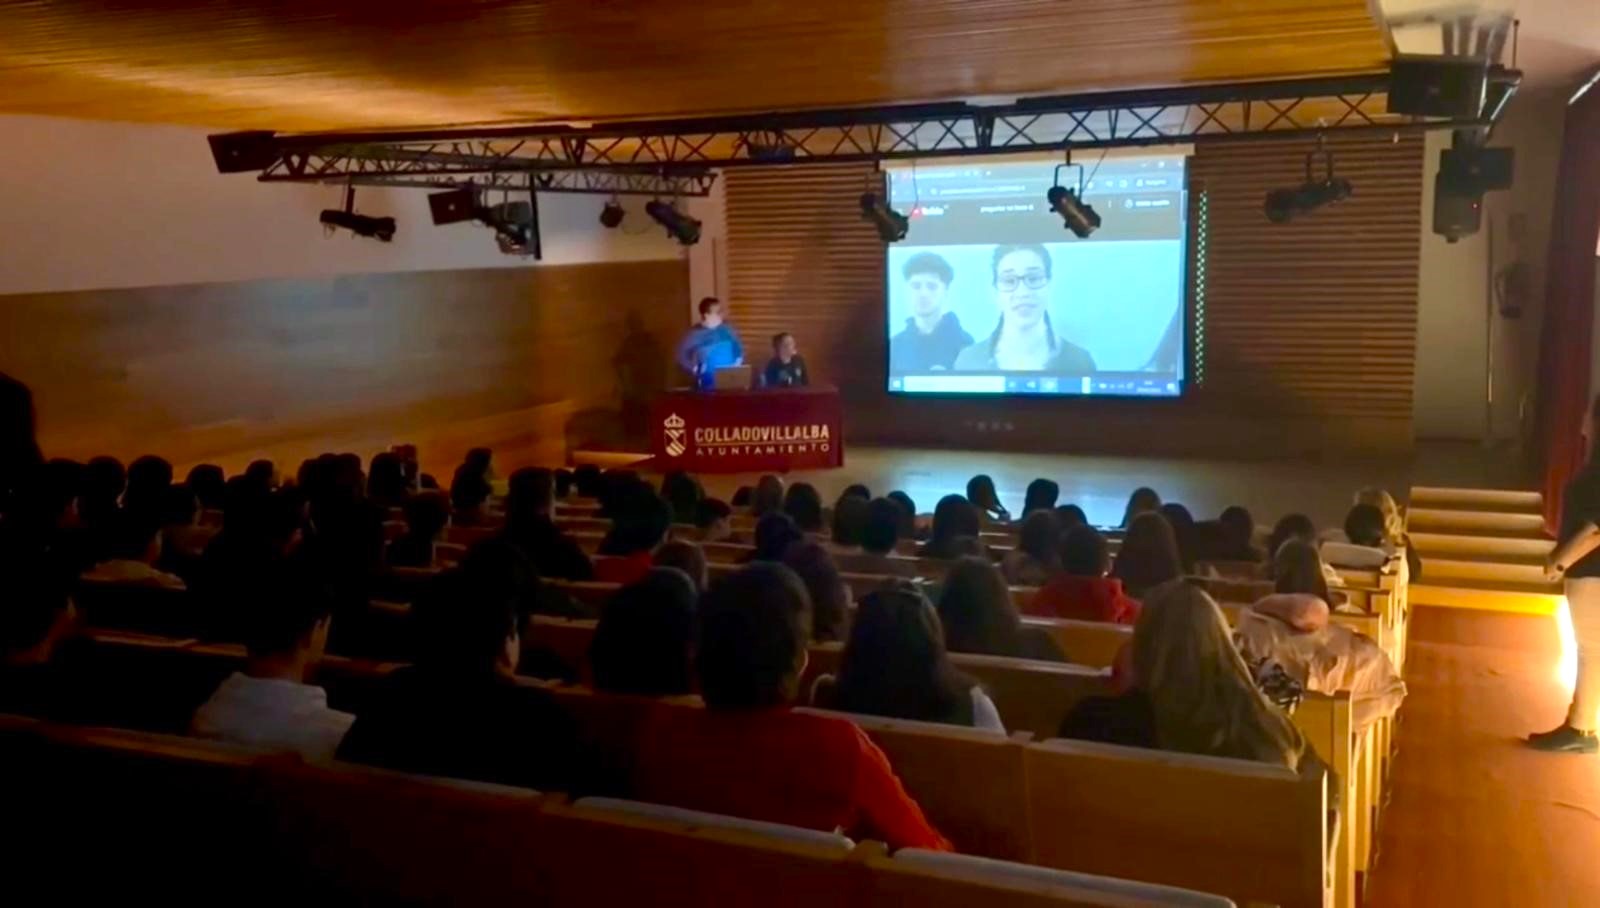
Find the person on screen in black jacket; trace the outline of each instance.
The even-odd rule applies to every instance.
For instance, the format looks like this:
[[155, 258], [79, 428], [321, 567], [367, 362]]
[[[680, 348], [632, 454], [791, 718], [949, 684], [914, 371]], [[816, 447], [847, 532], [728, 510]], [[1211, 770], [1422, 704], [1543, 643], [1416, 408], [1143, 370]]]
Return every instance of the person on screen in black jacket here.
[[1097, 371], [1094, 360], [1088, 351], [1057, 336], [1052, 326], [1048, 310], [1053, 266], [1049, 252], [1040, 244], [997, 245], [992, 258], [992, 279], [1000, 321], [990, 336], [962, 350], [953, 368], [963, 371], [1040, 371], [1069, 375], [1088, 375]]
[[954, 271], [942, 256], [929, 252], [915, 254], [905, 262], [902, 272], [909, 295], [911, 313], [903, 330], [893, 336], [890, 342], [890, 367], [892, 372], [911, 373], [952, 369], [960, 351], [974, 342], [972, 336], [961, 327], [958, 317], [946, 308], [946, 296]]
[[801, 387], [809, 385], [809, 374], [804, 359], [797, 353], [797, 343], [793, 335], [787, 332], [781, 332], [773, 336], [772, 343], [774, 354], [765, 367], [763, 374], [763, 386], [768, 388]]

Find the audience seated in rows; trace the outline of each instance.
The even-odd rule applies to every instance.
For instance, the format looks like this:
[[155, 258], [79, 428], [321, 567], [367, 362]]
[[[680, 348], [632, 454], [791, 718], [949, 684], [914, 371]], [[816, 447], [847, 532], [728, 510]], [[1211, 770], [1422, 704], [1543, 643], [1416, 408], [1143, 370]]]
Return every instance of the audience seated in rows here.
[[934, 511], [930, 537], [919, 552], [921, 557], [948, 560], [959, 556], [956, 541], [960, 538], [977, 538], [981, 532], [982, 518], [977, 507], [968, 499], [957, 495], [948, 495], [940, 499]]
[[1112, 576], [1121, 581], [1127, 596], [1141, 600], [1148, 591], [1184, 574], [1181, 558], [1173, 531], [1166, 519], [1159, 512], [1149, 511], [1137, 514], [1129, 526], [1114, 564]]
[[665, 475], [662, 480], [660, 492], [661, 496], [671, 506], [672, 523], [685, 524], [694, 522], [701, 502], [705, 495], [700, 483], [691, 475], [681, 470], [675, 470]]
[[1265, 559], [1265, 554], [1254, 544], [1255, 523], [1250, 511], [1240, 506], [1230, 506], [1222, 511], [1218, 521], [1221, 528], [1220, 547], [1207, 555], [1211, 560], [1260, 563]]
[[533, 563], [541, 577], [577, 581], [594, 579], [594, 570], [589, 558], [575, 540], [554, 525], [554, 478], [549, 470], [540, 468], [525, 468], [512, 473], [506, 503], [506, 520], [502, 535], [505, 540], [519, 547]]
[[425, 493], [409, 497], [403, 506], [407, 530], [405, 534], [390, 542], [387, 551], [387, 560], [390, 565], [398, 567], [433, 567], [435, 563], [435, 547], [442, 537], [450, 516], [447, 504], [437, 493]]
[[418, 645], [416, 664], [392, 671], [374, 702], [358, 716], [338, 751], [339, 759], [400, 770], [541, 789], [572, 790], [578, 779], [578, 739], [575, 723], [545, 692], [518, 681], [515, 676], [520, 654], [520, 617], [513, 595], [473, 580], [467, 572], [458, 570], [439, 575], [421, 594], [411, 609]]
[[367, 499], [376, 506], [385, 510], [403, 507], [409, 495], [409, 486], [402, 461], [393, 452], [381, 452], [370, 459], [366, 489]]
[[264, 459], [258, 459], [248, 464], [243, 474], [244, 478], [256, 484], [263, 489], [270, 491], [278, 489], [280, 485], [280, 479], [278, 471], [273, 461]]
[[917, 526], [917, 518], [918, 512], [915, 502], [905, 491], [895, 490], [890, 492], [884, 497], [896, 503], [901, 509], [899, 532], [900, 539], [913, 540], [922, 538]]
[[698, 503], [693, 517], [698, 539], [702, 542], [716, 542], [728, 540], [733, 536], [732, 517], [732, 508], [725, 502], [716, 498], [704, 498]]
[[781, 561], [784, 555], [792, 544], [802, 541], [805, 537], [792, 518], [780, 511], [766, 513], [757, 523], [754, 532], [754, 547], [747, 560], [752, 561]]
[[1177, 502], [1165, 502], [1158, 511], [1167, 521], [1172, 530], [1173, 537], [1176, 544], [1183, 574], [1193, 574], [1197, 554], [1196, 521], [1187, 507]]
[[1316, 527], [1308, 516], [1298, 513], [1291, 513], [1280, 518], [1269, 535], [1266, 546], [1265, 557], [1269, 564], [1281, 546], [1286, 542], [1293, 539], [1314, 544], [1317, 540]]
[[171, 464], [164, 459], [153, 455], [143, 455], [129, 465], [127, 473], [127, 486], [124, 493], [122, 506], [124, 512], [139, 514], [147, 518], [159, 513], [163, 497], [168, 487], [172, 484], [174, 476]]
[[858, 483], [854, 483], [847, 486], [841, 493], [840, 498], [854, 497], [866, 501], [870, 501], [873, 497], [868, 486]]
[[473, 449], [481, 455], [475, 458], [471, 452], [465, 461], [455, 469], [450, 488], [450, 497], [454, 523], [463, 526], [480, 526], [490, 522], [487, 504], [492, 493], [490, 478], [491, 470], [488, 449]]
[[666, 539], [671, 529], [672, 507], [641, 481], [638, 486], [615, 506], [615, 515], [611, 529], [602, 541], [600, 552], [607, 556], [594, 562], [594, 578], [599, 581], [626, 584], [642, 579], [652, 569], [654, 552]]
[[1082, 508], [1078, 505], [1069, 503], [1064, 505], [1060, 505], [1053, 509], [1057, 519], [1058, 527], [1063, 531], [1079, 526], [1088, 525], [1088, 519]]
[[692, 582], [697, 594], [704, 591], [709, 582], [709, 567], [708, 560], [703, 549], [693, 542], [685, 540], [670, 540], [659, 546], [653, 555], [653, 566], [660, 568], [674, 568], [684, 573]]
[[1274, 585], [1274, 592], [1280, 594], [1300, 594], [1313, 596], [1321, 600], [1331, 608], [1336, 604], [1330, 592], [1324, 564], [1315, 545], [1300, 539], [1290, 539], [1280, 546], [1273, 560], [1271, 578]]
[[191, 733], [199, 737], [294, 752], [309, 760], [331, 760], [356, 717], [329, 708], [325, 690], [307, 682], [314, 673], [326, 647], [333, 602], [327, 591], [302, 567], [264, 558], [235, 585], [232, 602], [248, 655], [245, 669], [229, 676], [192, 717]]
[[832, 516], [830, 540], [833, 550], [837, 552], [857, 552], [861, 550], [862, 537], [868, 518], [870, 501], [855, 495], [847, 494], [841, 496], [835, 503]]
[[204, 510], [220, 510], [223, 505], [226, 477], [221, 467], [213, 464], [200, 464], [191, 468], [187, 474], [184, 483], [193, 493], [198, 501], [200, 508]]
[[555, 496], [560, 500], [565, 500], [572, 494], [575, 480], [573, 471], [563, 468], [556, 468], [553, 473], [553, 481]]
[[1002, 571], [1008, 583], [1015, 586], [1042, 586], [1060, 570], [1059, 551], [1061, 536], [1059, 525], [1051, 508], [1036, 509], [1024, 519], [1019, 533], [1017, 546], [1002, 559]]
[[1059, 484], [1046, 478], [1037, 478], [1028, 485], [1026, 490], [1022, 516], [1024, 520], [1034, 512], [1042, 510], [1053, 511], [1057, 505], [1060, 492]]
[[12, 496], [26, 481], [30, 471], [44, 461], [36, 439], [36, 413], [31, 391], [26, 385], [4, 373], [0, 373], [0, 515], [8, 512]]
[[784, 497], [783, 511], [791, 517], [802, 532], [809, 534], [820, 534], [824, 531], [822, 501], [816, 488], [808, 483], [801, 482], [790, 485]]
[[598, 499], [601, 491], [603, 473], [597, 465], [591, 463], [579, 465], [574, 469], [573, 479], [575, 492], [578, 497], [592, 499]]
[[1131, 529], [1134, 519], [1143, 513], [1159, 511], [1162, 505], [1161, 497], [1152, 489], [1148, 487], [1139, 487], [1132, 492], [1125, 509], [1124, 516], [1118, 527], [1125, 529]]
[[1326, 769], [1291, 721], [1260, 692], [1233, 641], [1227, 621], [1218, 605], [1200, 588], [1180, 578], [1154, 589], [1146, 598], [1132, 638], [1128, 691], [1118, 696], [1088, 698], [1077, 705], [1063, 721], [1061, 736], [1123, 745], [1248, 760], [1285, 766], [1309, 775]]
[[993, 563], [986, 558], [969, 556], [959, 559], [945, 576], [937, 607], [944, 633], [945, 643], [950, 651], [1060, 662], [1068, 661], [1053, 637], [1038, 628], [1024, 627], [1005, 580]]
[[169, 572], [183, 575], [191, 572], [216, 532], [215, 528], [202, 526], [200, 504], [198, 497], [186, 482], [170, 486], [163, 500], [160, 515], [160, 527], [162, 551], [161, 567]]
[[801, 540], [790, 545], [784, 554], [783, 563], [795, 572], [805, 586], [811, 603], [813, 620], [812, 639], [818, 642], [831, 642], [845, 639], [850, 619], [852, 595], [829, 551], [822, 544], [809, 540]]
[[860, 605], [843, 652], [837, 677], [820, 677], [813, 698], [818, 706], [845, 712], [988, 729], [1001, 732], [1005, 730], [994, 704], [976, 682], [955, 668], [947, 653], [939, 618], [932, 605], [914, 585], [903, 582], [868, 595]]
[[101, 456], [89, 460], [83, 470], [78, 509], [80, 519], [87, 532], [91, 548], [90, 557], [95, 558], [104, 553], [104, 548], [119, 514], [120, 500], [126, 488], [126, 472], [121, 462], [111, 457]]
[[[85, 689], [73, 667], [69, 649], [77, 628], [77, 613], [69, 592], [69, 576], [29, 553], [13, 551], [3, 553], [4, 562], [0, 562], [7, 584], [4, 607], [0, 609], [0, 713], [24, 715], [47, 720], [71, 722], [93, 721], [93, 701], [100, 692]], [[27, 467], [19, 467], [22, 474], [16, 481], [26, 483]]]
[[977, 474], [969, 480], [966, 490], [966, 498], [978, 511], [980, 519], [983, 523], [1002, 524], [1009, 523], [1012, 517], [1001, 502], [992, 478], [985, 474]]
[[1060, 569], [1023, 607], [1027, 614], [1042, 617], [1128, 624], [1134, 624], [1139, 612], [1139, 604], [1125, 593], [1121, 579], [1107, 576], [1111, 566], [1108, 545], [1103, 535], [1092, 526], [1078, 525], [1063, 533], [1060, 551]]
[[915, 847], [949, 850], [950, 845], [929, 823], [901, 784], [883, 753], [855, 724], [840, 718], [792, 712], [804, 668], [811, 622], [809, 601], [801, 580], [782, 564], [756, 563], [715, 581], [701, 601], [696, 665], [706, 710], [658, 710], [642, 730], [633, 771], [632, 796], [650, 802], [880, 840], [894, 848]]
[[698, 591], [688, 575], [671, 567], [652, 568], [644, 577], [622, 588], [604, 604], [588, 654], [594, 688], [605, 692], [651, 696], [670, 696], [694, 693], [694, 682], [692, 665]]

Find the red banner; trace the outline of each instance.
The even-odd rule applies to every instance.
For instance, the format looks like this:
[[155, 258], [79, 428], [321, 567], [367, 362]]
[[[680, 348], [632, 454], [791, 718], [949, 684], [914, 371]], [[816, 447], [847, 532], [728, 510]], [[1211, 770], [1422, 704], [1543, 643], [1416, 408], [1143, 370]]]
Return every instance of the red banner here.
[[841, 406], [836, 388], [803, 388], [748, 391], [668, 392], [657, 398], [652, 409], [654, 467], [663, 471], [681, 469], [696, 473], [781, 472], [791, 470], [839, 468], [843, 463]]

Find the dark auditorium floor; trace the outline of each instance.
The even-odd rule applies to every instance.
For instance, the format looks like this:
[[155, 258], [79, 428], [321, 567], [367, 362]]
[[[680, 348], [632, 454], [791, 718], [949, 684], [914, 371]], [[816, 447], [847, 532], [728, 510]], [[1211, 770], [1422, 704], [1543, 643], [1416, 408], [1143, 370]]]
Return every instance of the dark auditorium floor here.
[[1405, 676], [1411, 692], [1403, 708], [1392, 800], [1384, 814], [1378, 863], [1367, 894], [1369, 908], [1412, 906], [1600, 906], [1600, 757], [1540, 754], [1520, 746], [1519, 736], [1553, 726], [1564, 714], [1569, 695], [1558, 670], [1562, 649], [1553, 618], [1421, 607], [1413, 619]]

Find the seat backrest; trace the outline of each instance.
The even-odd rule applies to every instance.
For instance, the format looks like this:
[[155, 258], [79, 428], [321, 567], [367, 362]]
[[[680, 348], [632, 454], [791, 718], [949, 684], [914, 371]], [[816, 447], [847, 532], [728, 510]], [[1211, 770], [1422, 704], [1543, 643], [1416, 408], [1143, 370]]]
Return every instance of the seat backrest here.
[[1326, 878], [1325, 779], [1306, 779], [1281, 766], [1057, 739], [1027, 746], [1025, 760], [1030, 795], [1028, 820], [1038, 865], [1108, 876], [1137, 879], [1220, 894], [1241, 903], [1264, 902], [1295, 908], [1321, 908]]
[[739, 831], [776, 842], [801, 844], [834, 851], [842, 858], [854, 849], [856, 843], [842, 834], [768, 822], [623, 799], [600, 797], [578, 799], [573, 806], [591, 813], [647, 818], [668, 821], [699, 829], [713, 829]]
[[[1230, 899], [1193, 890], [973, 856], [916, 849], [901, 849], [890, 861], [870, 863], [875, 873], [901, 872], [908, 876], [918, 876], [933, 884], [981, 883], [987, 886], [1013, 888], [1039, 899], [1042, 904], [1127, 905], [1170, 906], [1174, 908], [1234, 908]], [[930, 902], [922, 898], [909, 898], [893, 903], [926, 906]], [[967, 901], [942, 901], [941, 897], [930, 892], [934, 904], [971, 904]], [[1006, 905], [1018, 904], [1013, 897], [1007, 897]]]
[[960, 852], [1021, 861], [1029, 860], [1032, 852], [1024, 817], [1028, 800], [1022, 756], [1026, 735], [1010, 737], [991, 731], [931, 723], [808, 709], [819, 714], [835, 716], [854, 722], [884, 751], [899, 778], [933, 824]]
[[950, 656], [955, 666], [978, 680], [994, 702], [1008, 731], [1027, 731], [1040, 740], [1056, 735], [1068, 712], [1083, 698], [1108, 693], [1110, 679], [1109, 670], [1077, 665], [995, 656], [955, 653]]
[[524, 648], [542, 648], [554, 653], [562, 662], [577, 669], [580, 677], [589, 680], [589, 650], [595, 634], [598, 622], [594, 620], [558, 618], [534, 614], [529, 621], [522, 642]]
[[1035, 627], [1049, 634], [1073, 663], [1095, 668], [1111, 667], [1116, 654], [1132, 640], [1132, 626], [1082, 620], [1023, 617], [1023, 627]]

